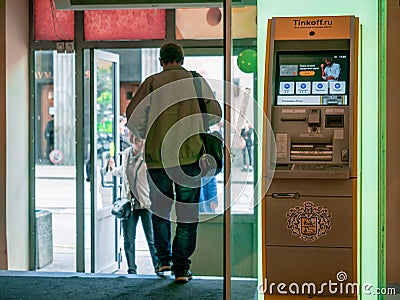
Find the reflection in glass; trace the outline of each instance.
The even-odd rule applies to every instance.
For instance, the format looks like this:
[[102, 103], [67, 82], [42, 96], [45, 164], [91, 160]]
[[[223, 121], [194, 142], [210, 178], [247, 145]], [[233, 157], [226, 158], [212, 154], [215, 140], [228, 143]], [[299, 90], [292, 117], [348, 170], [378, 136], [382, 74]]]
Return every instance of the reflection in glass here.
[[[244, 286], [243, 277], [247, 286], [252, 287], [253, 291], [257, 290], [258, 259], [257, 252], [257, 215], [254, 208], [259, 198], [257, 187], [259, 183], [257, 151], [258, 139], [262, 136], [257, 125], [257, 120], [262, 110], [254, 97], [256, 84], [256, 53], [255, 48], [245, 47], [233, 47], [232, 52], [238, 55], [232, 58], [231, 71], [234, 84], [238, 83], [239, 89], [232, 92], [231, 104], [238, 109], [231, 114], [232, 121], [235, 125], [230, 132], [234, 145], [232, 151], [233, 161], [231, 170], [232, 174], [231, 194], [232, 214], [230, 221], [231, 236], [230, 240], [231, 270], [231, 299], [241, 299], [234, 292]], [[245, 85], [242, 78], [248, 78], [249, 82]], [[232, 27], [232, 35], [235, 36], [235, 28]], [[254, 23], [250, 22], [252, 26], [256, 27], [254, 16]], [[236, 21], [234, 13], [231, 20]]]
[[[237, 64], [232, 64], [233, 69], [232, 74], [234, 87], [232, 95], [231, 122], [228, 128], [232, 143], [230, 148], [231, 154], [231, 181], [233, 190], [232, 207], [232, 213], [245, 214], [249, 213], [253, 214], [253, 170], [249, 168], [242, 172], [244, 167], [243, 162], [242, 149], [240, 144], [241, 130], [246, 121], [252, 125], [254, 121], [253, 115], [254, 103], [252, 93], [254, 89], [254, 74], [241, 71]], [[223, 78], [223, 56], [209, 56], [205, 57], [197, 56], [186, 56], [184, 66], [187, 70], [197, 70], [205, 78], [209, 78], [209, 83], [222, 107], [223, 105], [223, 86], [219, 81], [211, 80]], [[215, 181], [203, 179], [209, 183], [203, 187], [202, 194], [206, 196], [205, 199], [206, 203], [201, 203], [199, 212], [208, 214], [212, 213], [223, 214], [224, 210], [224, 176], [222, 172], [216, 176]], [[211, 130], [215, 130], [223, 132], [223, 122], [212, 127]], [[216, 189], [217, 199], [215, 199], [215, 189], [214, 182], [216, 182]], [[237, 61], [237, 56], [233, 56], [231, 61]], [[251, 144], [251, 154], [255, 149]]]
[[97, 77], [96, 104], [96, 108], [97, 122], [96, 126], [97, 138], [97, 159], [98, 177], [101, 181], [99, 185], [100, 189], [100, 195], [97, 207], [98, 209], [112, 205], [113, 201], [113, 180], [110, 173], [106, 173], [105, 170], [109, 158], [114, 157], [115, 149], [115, 145], [113, 128], [114, 120], [113, 97], [113, 63], [111, 62], [98, 60], [96, 73]]
[[[188, 39], [223, 39], [223, 12], [222, 8], [214, 7], [212, 8], [188, 8], [176, 9], [176, 36], [177, 40]], [[256, 25], [256, 6], [246, 6], [244, 7], [236, 7], [232, 8], [232, 35], [234, 39], [252, 38], [256, 38], [256, 34], [257, 30]]]
[[42, 271], [75, 271], [76, 244], [75, 239], [75, 209], [76, 205], [75, 184], [76, 177], [75, 130], [75, 55], [58, 54], [54, 51], [35, 51], [35, 78], [34, 82], [35, 98], [35, 124], [34, 128], [35, 142], [35, 190], [36, 242], [36, 269]]

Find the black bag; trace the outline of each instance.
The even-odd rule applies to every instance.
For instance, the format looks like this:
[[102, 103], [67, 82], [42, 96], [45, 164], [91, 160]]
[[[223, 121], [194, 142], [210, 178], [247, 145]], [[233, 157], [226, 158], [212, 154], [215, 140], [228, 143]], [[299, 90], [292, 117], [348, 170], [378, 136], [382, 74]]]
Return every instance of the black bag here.
[[118, 198], [113, 204], [113, 209], [112, 207], [111, 213], [118, 218], [125, 219], [129, 218], [132, 209], [132, 205], [130, 200], [126, 198]]
[[216, 131], [210, 132], [208, 119], [206, 107], [203, 96], [202, 98], [201, 84], [199, 76], [195, 71], [191, 71], [194, 78], [194, 84], [203, 121], [204, 133], [200, 133], [200, 137], [202, 138], [204, 147], [203, 150], [203, 154], [200, 159], [199, 164], [201, 171], [201, 176], [214, 176], [220, 173], [223, 167], [224, 147], [223, 142], [223, 138], [220, 133]]
[[220, 173], [223, 167], [223, 150], [224, 152], [222, 141], [222, 136], [216, 131], [210, 133], [201, 133], [200, 135], [202, 138], [204, 145], [204, 152], [200, 159], [199, 163], [201, 170], [201, 175], [204, 177], [214, 176]]

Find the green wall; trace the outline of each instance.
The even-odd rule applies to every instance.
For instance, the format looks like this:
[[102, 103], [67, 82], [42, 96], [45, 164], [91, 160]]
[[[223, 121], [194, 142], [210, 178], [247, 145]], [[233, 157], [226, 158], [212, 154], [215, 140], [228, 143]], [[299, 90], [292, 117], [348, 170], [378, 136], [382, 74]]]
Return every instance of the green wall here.
[[[379, 287], [379, 244], [380, 240], [379, 219], [380, 179], [379, 175], [380, 165], [380, 124], [381, 120], [379, 99], [382, 94], [379, 89], [379, 82], [384, 80], [384, 76], [379, 76], [380, 67], [379, 63], [384, 64], [384, 57], [379, 55], [380, 48], [379, 19], [381, 0], [337, 0], [333, 2], [328, 2], [316, 0], [259, 0], [258, 5], [258, 72], [259, 76], [258, 85], [258, 99], [262, 102], [264, 98], [263, 94], [267, 23], [269, 18], [287, 16], [303, 16], [354, 15], [359, 17], [360, 25], [359, 98], [359, 126], [358, 147], [359, 151], [358, 162], [358, 193], [359, 199], [358, 208], [359, 220], [358, 258], [359, 262], [358, 279], [360, 284], [367, 283], [375, 287]], [[362, 294], [361, 299], [376, 299], [376, 295], [368, 295]], [[261, 279], [261, 263], [259, 263], [259, 279]], [[259, 245], [259, 253], [261, 253], [261, 245]], [[258, 232], [261, 239], [261, 229]]]

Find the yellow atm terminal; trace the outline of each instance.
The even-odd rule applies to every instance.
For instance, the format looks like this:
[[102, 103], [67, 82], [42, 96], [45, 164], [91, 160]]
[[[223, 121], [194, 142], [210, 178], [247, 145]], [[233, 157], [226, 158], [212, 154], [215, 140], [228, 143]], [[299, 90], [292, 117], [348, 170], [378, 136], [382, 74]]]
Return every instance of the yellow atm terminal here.
[[[324, 16], [320, 17], [294, 17], [272, 18], [268, 23], [266, 54], [264, 111], [272, 127], [273, 137], [266, 134], [265, 139], [275, 139], [276, 151], [263, 151], [264, 198], [262, 202], [263, 248], [263, 284], [260, 288], [266, 299], [287, 297], [303, 299], [310, 297], [329, 296], [336, 297], [354, 297], [357, 293], [357, 219], [357, 90], [358, 18], [353, 16]], [[273, 178], [267, 178], [271, 169], [275, 169]]]

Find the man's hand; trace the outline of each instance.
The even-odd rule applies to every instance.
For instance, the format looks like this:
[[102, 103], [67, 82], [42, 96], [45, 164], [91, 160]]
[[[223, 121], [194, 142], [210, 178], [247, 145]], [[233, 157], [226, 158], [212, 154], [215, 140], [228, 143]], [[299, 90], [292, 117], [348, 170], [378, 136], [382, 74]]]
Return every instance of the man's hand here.
[[113, 158], [111, 157], [110, 157], [107, 163], [106, 171], [110, 171], [113, 167], [114, 169], [115, 163], [115, 162]]
[[210, 204], [210, 208], [214, 210], [218, 207], [218, 203], [214, 202]]

